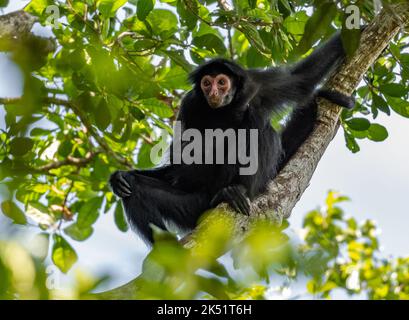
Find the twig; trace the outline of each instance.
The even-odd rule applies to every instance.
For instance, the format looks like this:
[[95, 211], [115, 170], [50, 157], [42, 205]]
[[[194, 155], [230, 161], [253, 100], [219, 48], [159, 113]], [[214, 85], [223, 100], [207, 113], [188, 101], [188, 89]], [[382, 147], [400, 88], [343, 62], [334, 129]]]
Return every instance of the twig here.
[[71, 156], [67, 156], [67, 158], [63, 160], [51, 162], [36, 169], [36, 171], [48, 171], [50, 170], [59, 168], [63, 166], [70, 165], [76, 166], [78, 167], [82, 167], [86, 165], [93, 160], [93, 158], [103, 152], [100, 150], [96, 150], [98, 151], [89, 152], [86, 154], [84, 158], [79, 158]]

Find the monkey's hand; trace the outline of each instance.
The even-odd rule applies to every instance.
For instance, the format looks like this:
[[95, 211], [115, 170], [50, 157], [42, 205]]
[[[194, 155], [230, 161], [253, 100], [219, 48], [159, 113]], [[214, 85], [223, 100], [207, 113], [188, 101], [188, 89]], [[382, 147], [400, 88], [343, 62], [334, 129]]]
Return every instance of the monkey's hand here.
[[119, 197], [124, 198], [129, 197], [132, 193], [131, 186], [129, 178], [130, 173], [125, 171], [115, 171], [111, 176], [109, 181], [111, 188], [115, 195]]
[[250, 214], [250, 200], [247, 196], [245, 187], [242, 185], [231, 185], [220, 190], [213, 198], [210, 203], [211, 207], [215, 207], [222, 202], [226, 202], [236, 211], [243, 214], [248, 215]]

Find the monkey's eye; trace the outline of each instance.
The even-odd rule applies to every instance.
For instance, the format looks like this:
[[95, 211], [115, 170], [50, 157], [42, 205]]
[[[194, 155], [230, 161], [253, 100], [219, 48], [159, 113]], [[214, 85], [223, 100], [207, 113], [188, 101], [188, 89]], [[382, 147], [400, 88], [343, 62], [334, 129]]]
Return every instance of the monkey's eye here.
[[223, 79], [222, 79], [218, 81], [219, 86], [220, 85], [224, 85], [225, 84], [225, 80]]
[[203, 83], [204, 86], [206, 87], [210, 86], [211, 83], [209, 82], [211, 81], [205, 80]]

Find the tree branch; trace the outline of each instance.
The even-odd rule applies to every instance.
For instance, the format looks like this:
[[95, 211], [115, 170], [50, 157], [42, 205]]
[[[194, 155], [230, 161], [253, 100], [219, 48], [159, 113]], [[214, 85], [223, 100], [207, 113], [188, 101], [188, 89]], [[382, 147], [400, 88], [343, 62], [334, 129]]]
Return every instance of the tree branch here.
[[33, 16], [26, 12], [21, 10], [0, 16], [0, 51], [17, 51], [22, 50], [20, 45], [33, 43], [33, 40], [38, 45], [37, 50], [38, 50], [37, 54], [43, 54], [45, 55], [56, 50], [56, 40], [52, 38], [47, 38], [32, 34], [31, 30], [34, 24], [38, 21], [37, 17]]
[[[189, 248], [196, 246], [207, 246], [204, 242], [197, 243], [197, 236], [216, 220], [229, 216], [234, 216], [234, 223], [226, 226], [226, 232], [233, 232], [235, 239], [241, 239], [244, 235], [253, 221], [260, 218], [265, 218], [278, 223], [290, 216], [292, 210], [308, 186], [317, 165], [329, 144], [335, 135], [339, 127], [339, 117], [341, 109], [327, 101], [321, 100], [319, 104], [319, 116], [316, 127], [311, 135], [276, 178], [269, 184], [267, 192], [259, 196], [252, 204], [252, 213], [250, 217], [237, 214], [230, 210], [226, 204], [221, 204], [212, 214], [208, 215], [194, 231], [194, 232], [183, 240], [184, 245]], [[403, 25], [409, 25], [409, 3], [400, 3], [386, 9], [382, 10], [362, 34], [360, 46], [354, 56], [342, 66], [334, 76], [328, 81], [328, 87], [346, 94], [352, 94], [366, 72], [387, 46], [393, 37], [397, 35]], [[139, 285], [139, 279], [137, 278], [122, 286], [93, 296], [98, 299], [130, 299], [134, 297]], [[224, 219], [228, 222], [232, 219]]]
[[67, 158], [63, 160], [59, 161], [54, 161], [37, 168], [36, 167], [36, 171], [41, 172], [47, 171], [48, 172], [50, 170], [59, 168], [63, 166], [70, 165], [76, 166], [78, 167], [82, 167], [86, 165], [93, 160], [93, 158], [102, 152], [101, 150], [99, 150], [92, 152], [88, 152], [83, 158], [79, 158], [71, 156], [67, 156]]
[[14, 12], [0, 16], [0, 38], [19, 38], [29, 33], [34, 23], [39, 20], [35, 17], [24, 11], [16, 11]]

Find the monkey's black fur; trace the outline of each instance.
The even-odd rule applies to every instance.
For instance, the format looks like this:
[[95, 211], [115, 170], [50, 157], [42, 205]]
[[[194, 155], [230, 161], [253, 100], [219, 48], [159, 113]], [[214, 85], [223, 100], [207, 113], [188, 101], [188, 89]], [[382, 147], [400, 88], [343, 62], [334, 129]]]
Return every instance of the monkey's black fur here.
[[[205, 129], [249, 129], [258, 129], [258, 171], [253, 175], [239, 175], [239, 165], [225, 164], [172, 164], [150, 170], [117, 171], [110, 177], [110, 184], [115, 194], [123, 198], [123, 203], [128, 220], [144, 239], [152, 243], [152, 231], [149, 225], [151, 223], [166, 230], [165, 222], [170, 222], [185, 230], [194, 228], [201, 214], [208, 209], [224, 201], [228, 202], [234, 209], [245, 214], [249, 213], [249, 201], [265, 190], [267, 184], [287, 162], [312, 131], [317, 115], [316, 97], [320, 96], [347, 108], [353, 107], [353, 99], [337, 92], [322, 90], [318, 88], [333, 69], [344, 59], [345, 55], [339, 33], [303, 60], [290, 67], [270, 68], [266, 70], [244, 69], [235, 63], [222, 59], [214, 59], [197, 68], [189, 77], [194, 87], [183, 99], [178, 117], [183, 129], [195, 128], [203, 133]], [[230, 104], [216, 109], [210, 108], [200, 87], [201, 78], [205, 75], [216, 75], [222, 73], [228, 75], [233, 81], [234, 97]], [[277, 133], [270, 125], [271, 114], [287, 106], [292, 106], [294, 110], [281, 133]]]

